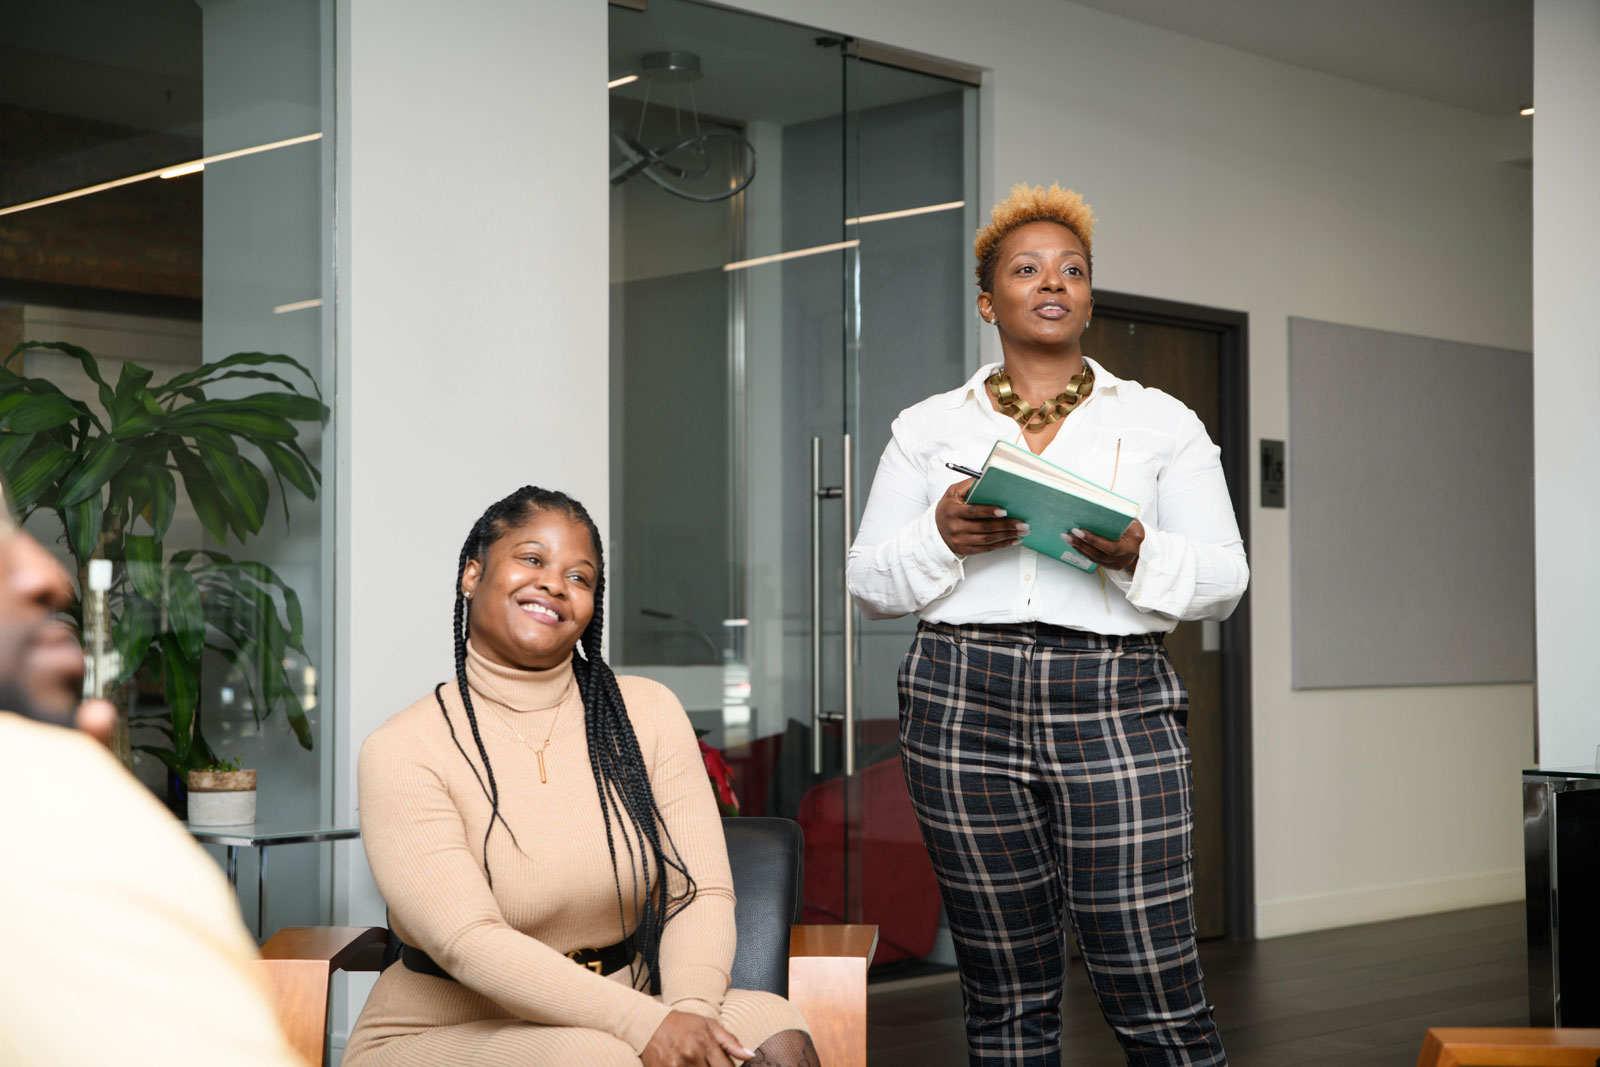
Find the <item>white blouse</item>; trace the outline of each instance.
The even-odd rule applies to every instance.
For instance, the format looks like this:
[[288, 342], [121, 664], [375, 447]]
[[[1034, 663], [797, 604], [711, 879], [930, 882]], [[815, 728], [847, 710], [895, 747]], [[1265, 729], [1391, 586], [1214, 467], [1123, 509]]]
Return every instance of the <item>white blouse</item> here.
[[961, 559], [945, 544], [935, 525], [934, 506], [949, 486], [965, 477], [945, 467], [946, 461], [979, 468], [996, 440], [1019, 441], [1019, 425], [990, 406], [983, 382], [1000, 364], [985, 365], [960, 388], [932, 396], [900, 413], [880, 462], [847, 567], [848, 586], [868, 618], [891, 618], [914, 612], [923, 620], [958, 624], [1040, 622], [1111, 635], [1172, 631], [1181, 620], [1224, 619], [1234, 610], [1248, 583], [1248, 565], [1220, 463], [1220, 452], [1195, 414], [1171, 395], [1116, 376], [1090, 359], [1095, 375], [1095, 389], [1072, 413], [1040, 456], [1137, 501], [1146, 535], [1134, 575], [1103, 569], [1090, 575], [1020, 545]]

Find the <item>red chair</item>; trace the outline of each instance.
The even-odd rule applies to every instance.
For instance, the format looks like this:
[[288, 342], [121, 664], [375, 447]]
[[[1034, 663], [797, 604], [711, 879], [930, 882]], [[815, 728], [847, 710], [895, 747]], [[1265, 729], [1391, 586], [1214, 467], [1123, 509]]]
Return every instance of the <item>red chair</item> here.
[[[905, 785], [897, 756], [871, 765], [858, 773], [861, 802], [860, 852], [863, 918], [879, 927], [879, 939], [873, 965], [928, 956], [937, 933], [941, 904], [937, 884]], [[846, 811], [845, 778], [819, 783], [804, 794], [797, 819], [805, 834], [803, 923], [845, 922], [845, 860]]]

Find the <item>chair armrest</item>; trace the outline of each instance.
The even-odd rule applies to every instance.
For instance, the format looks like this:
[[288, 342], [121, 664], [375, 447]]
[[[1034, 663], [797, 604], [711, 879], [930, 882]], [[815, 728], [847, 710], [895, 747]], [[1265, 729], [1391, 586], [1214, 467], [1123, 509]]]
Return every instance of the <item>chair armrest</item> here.
[[1538, 1064], [1542, 1067], [1592, 1067], [1600, 1053], [1600, 1029], [1552, 1028], [1429, 1028], [1418, 1061], [1419, 1067], [1497, 1067]]
[[796, 925], [791, 928], [789, 975], [789, 1001], [801, 1012], [810, 1027], [820, 1061], [830, 1067], [864, 1067], [866, 1060], [866, 972], [876, 948], [879, 930], [876, 925], [829, 925]]
[[383, 949], [387, 942], [387, 930], [377, 927], [284, 927], [261, 946], [260, 958], [264, 960], [292, 960], [325, 961], [330, 971], [338, 970], [357, 971], [378, 969]]
[[378, 970], [388, 931], [374, 927], [287, 927], [279, 931], [263, 945], [257, 965], [265, 979], [281, 1026], [294, 1051], [308, 1064], [321, 1067], [326, 1037], [330, 976], [336, 970]]

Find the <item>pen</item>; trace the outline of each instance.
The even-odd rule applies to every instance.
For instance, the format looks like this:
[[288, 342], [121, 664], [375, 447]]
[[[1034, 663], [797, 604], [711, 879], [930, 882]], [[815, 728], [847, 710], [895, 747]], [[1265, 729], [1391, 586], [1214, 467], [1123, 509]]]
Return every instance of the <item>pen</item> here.
[[954, 463], [946, 462], [945, 466], [949, 469], [972, 478], [982, 478], [982, 472]]

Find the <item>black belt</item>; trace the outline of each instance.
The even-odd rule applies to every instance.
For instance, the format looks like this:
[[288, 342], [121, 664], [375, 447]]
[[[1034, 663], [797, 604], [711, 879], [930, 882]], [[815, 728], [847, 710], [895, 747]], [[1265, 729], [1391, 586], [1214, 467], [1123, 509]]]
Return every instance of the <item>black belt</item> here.
[[[600, 949], [589, 948], [574, 950], [565, 954], [569, 959], [602, 975], [609, 975], [630, 965], [637, 954], [633, 935], [620, 942]], [[425, 951], [402, 942], [399, 957], [410, 971], [450, 980], [456, 979], [441, 967]]]

